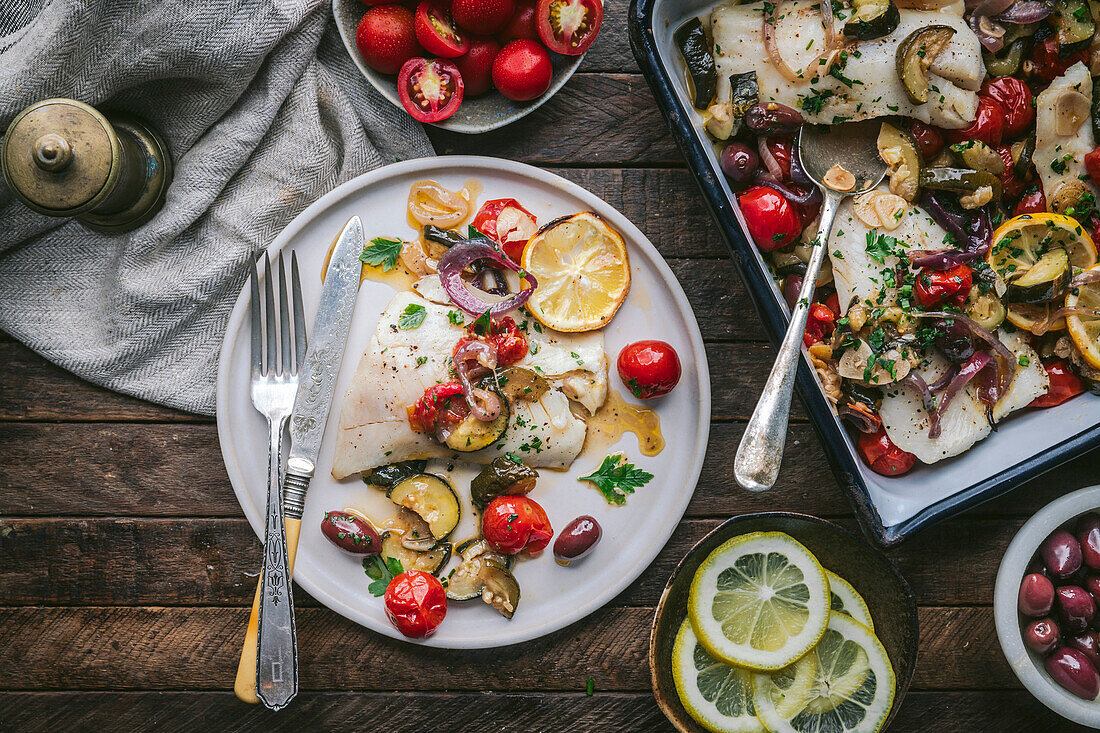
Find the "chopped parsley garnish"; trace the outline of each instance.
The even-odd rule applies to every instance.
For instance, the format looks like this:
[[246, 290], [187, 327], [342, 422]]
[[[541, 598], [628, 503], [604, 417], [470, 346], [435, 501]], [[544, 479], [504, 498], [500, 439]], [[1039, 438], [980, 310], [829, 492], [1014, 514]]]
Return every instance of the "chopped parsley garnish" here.
[[489, 334], [491, 329], [491, 323], [490, 312], [488, 309], [477, 317], [473, 322], [470, 327], [475, 334], [485, 336]]
[[405, 242], [398, 239], [388, 239], [379, 237], [371, 240], [370, 244], [364, 249], [359, 258], [362, 262], [374, 266], [381, 266], [384, 273], [396, 268], [397, 261]]
[[454, 325], [464, 325], [464, 314], [458, 311], [454, 310], [449, 310], [447, 314], [449, 322]]
[[409, 330], [417, 328], [422, 324], [426, 316], [426, 308], [421, 305], [413, 303], [406, 306], [403, 312], [399, 317], [398, 322], [398, 328], [402, 330]]
[[593, 473], [587, 476], [580, 477], [578, 480], [591, 482], [597, 487], [607, 501], [613, 504], [620, 505], [625, 504], [627, 495], [635, 493], [635, 489], [643, 486], [653, 479], [653, 475], [625, 461], [624, 455], [619, 454], [606, 456], [600, 467]]
[[417, 368], [424, 365], [428, 360], [428, 358], [424, 356], [421, 356], [416, 358], [416, 364]]

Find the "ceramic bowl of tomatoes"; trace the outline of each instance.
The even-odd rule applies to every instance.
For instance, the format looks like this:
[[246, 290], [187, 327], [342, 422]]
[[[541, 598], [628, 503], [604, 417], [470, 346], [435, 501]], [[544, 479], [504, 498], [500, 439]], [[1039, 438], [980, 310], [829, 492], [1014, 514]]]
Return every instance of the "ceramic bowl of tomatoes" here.
[[566, 83], [599, 33], [603, 17], [602, 0], [333, 0], [333, 11], [344, 45], [365, 78], [389, 101], [420, 122], [466, 134], [486, 132], [519, 120], [543, 104]]

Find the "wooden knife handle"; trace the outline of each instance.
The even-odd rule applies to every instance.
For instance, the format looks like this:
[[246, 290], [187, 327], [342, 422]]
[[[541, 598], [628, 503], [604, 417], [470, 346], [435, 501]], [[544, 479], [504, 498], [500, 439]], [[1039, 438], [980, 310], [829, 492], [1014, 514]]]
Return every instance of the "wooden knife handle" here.
[[[257, 579], [257, 584], [235, 681], [234, 692], [239, 699], [249, 704], [259, 704], [259, 699], [256, 693], [257, 641], [261, 575]], [[287, 517], [285, 521], [287, 542], [288, 569], [292, 577], [294, 568], [301, 523], [301, 519]]]

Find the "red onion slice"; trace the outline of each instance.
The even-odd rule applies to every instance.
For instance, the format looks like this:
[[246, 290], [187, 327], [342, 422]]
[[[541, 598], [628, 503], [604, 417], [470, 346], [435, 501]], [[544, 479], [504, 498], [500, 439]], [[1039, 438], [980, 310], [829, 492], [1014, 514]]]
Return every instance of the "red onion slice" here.
[[768, 172], [775, 181], [780, 181], [784, 178], [782, 168], [768, 146], [766, 137], [762, 136], [757, 139], [758, 153]]
[[935, 270], [948, 270], [958, 265], [968, 263], [979, 257], [978, 253], [952, 249], [938, 251], [922, 250], [909, 251], [908, 254], [913, 264], [919, 267]]
[[939, 416], [936, 410], [934, 397], [931, 388], [917, 371], [910, 371], [905, 378], [901, 380], [901, 384], [908, 386], [914, 389], [921, 398], [923, 406], [930, 419], [930, 436], [932, 429], [939, 430]]
[[462, 387], [472, 414], [478, 419], [485, 422], [492, 421], [501, 413], [502, 405], [499, 396], [491, 391], [475, 387], [472, 381], [493, 371], [497, 364], [497, 351], [494, 344], [472, 339], [463, 339], [455, 352], [453, 358], [455, 372]]
[[782, 0], [777, 0], [774, 8], [772, 8], [771, 13], [765, 12], [762, 20], [765, 50], [777, 71], [788, 81], [795, 81], [799, 78], [795, 71], [790, 67], [782, 57], [778, 49], [775, 38], [775, 28], [777, 21], [777, 13]]
[[1070, 288], [1075, 288], [1084, 285], [1100, 282], [1100, 267], [1093, 267], [1074, 276], [1070, 283]]
[[958, 372], [958, 367], [953, 365], [942, 375], [934, 382], [927, 387], [933, 392], [938, 392], [945, 389]]
[[1045, 0], [1018, 0], [1006, 10], [996, 16], [996, 20], [1006, 23], [1021, 24], [1028, 24], [1045, 20], [1053, 11], [1053, 3]]
[[1014, 378], [1016, 369], [1017, 359], [1016, 355], [1004, 345], [996, 335], [970, 318], [962, 314], [942, 311], [916, 311], [911, 314], [920, 317], [935, 317], [956, 320], [967, 326], [972, 334], [984, 340], [997, 354], [1000, 364], [1000, 373], [998, 398], [1006, 394]]
[[1067, 315], [1085, 315], [1100, 318], [1100, 311], [1080, 306], [1069, 306], [1058, 309], [1050, 314], [1041, 322], [1037, 323], [1028, 330], [1038, 336], [1042, 336], [1052, 328], [1058, 320]]
[[941, 433], [940, 419], [953, 399], [963, 387], [986, 367], [991, 360], [990, 354], [980, 351], [976, 351], [967, 362], [963, 365], [944, 391], [940, 404], [930, 414], [930, 423], [928, 436], [931, 440], [939, 437]]
[[[490, 317], [498, 317], [518, 308], [527, 302], [537, 285], [536, 278], [494, 247], [487, 238], [475, 238], [452, 246], [439, 261], [439, 274], [441, 283], [454, 305], [471, 315], [479, 316], [488, 311]], [[463, 270], [472, 263], [483, 259], [490, 260], [500, 266], [518, 273], [527, 285], [517, 293], [497, 302], [487, 302], [469, 289], [462, 277]]]

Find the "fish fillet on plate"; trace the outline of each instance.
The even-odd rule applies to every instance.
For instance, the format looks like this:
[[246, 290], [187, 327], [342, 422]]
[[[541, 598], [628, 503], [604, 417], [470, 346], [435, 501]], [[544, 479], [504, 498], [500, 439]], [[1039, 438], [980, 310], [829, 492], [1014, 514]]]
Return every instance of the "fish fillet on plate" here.
[[[359, 364], [341, 409], [338, 440], [332, 473], [337, 479], [397, 461], [452, 456], [454, 451], [410, 427], [406, 407], [414, 404], [434, 384], [451, 381], [450, 361], [455, 344], [467, 332], [464, 326], [453, 323], [451, 314], [460, 313], [452, 304], [434, 301], [415, 292], [401, 292], [395, 295], [380, 317], [377, 330]], [[516, 365], [534, 370], [546, 377], [553, 387], [537, 401], [513, 400], [509, 425], [503, 438], [483, 450], [461, 454], [467, 461], [484, 464], [509, 451], [521, 456], [530, 467], [567, 468], [583, 447], [587, 427], [570, 409], [571, 398], [593, 413], [604, 403], [607, 393], [607, 361], [601, 333], [561, 334], [538, 330], [528, 321], [529, 354]], [[400, 329], [399, 318], [412, 305], [425, 307], [425, 318], [417, 328]], [[422, 280], [419, 289], [431, 298], [439, 297], [442, 291]], [[522, 314], [516, 314], [516, 320], [522, 325]]]
[[1057, 78], [1036, 99], [1036, 143], [1033, 159], [1042, 184], [1045, 199], [1050, 203], [1053, 211], [1064, 211], [1066, 207], [1076, 204], [1085, 192], [1098, 193], [1095, 185], [1090, 182], [1084, 164], [1084, 156], [1093, 151], [1096, 145], [1090, 119], [1090, 107], [1093, 91], [1093, 82], [1088, 69], [1079, 61]]

